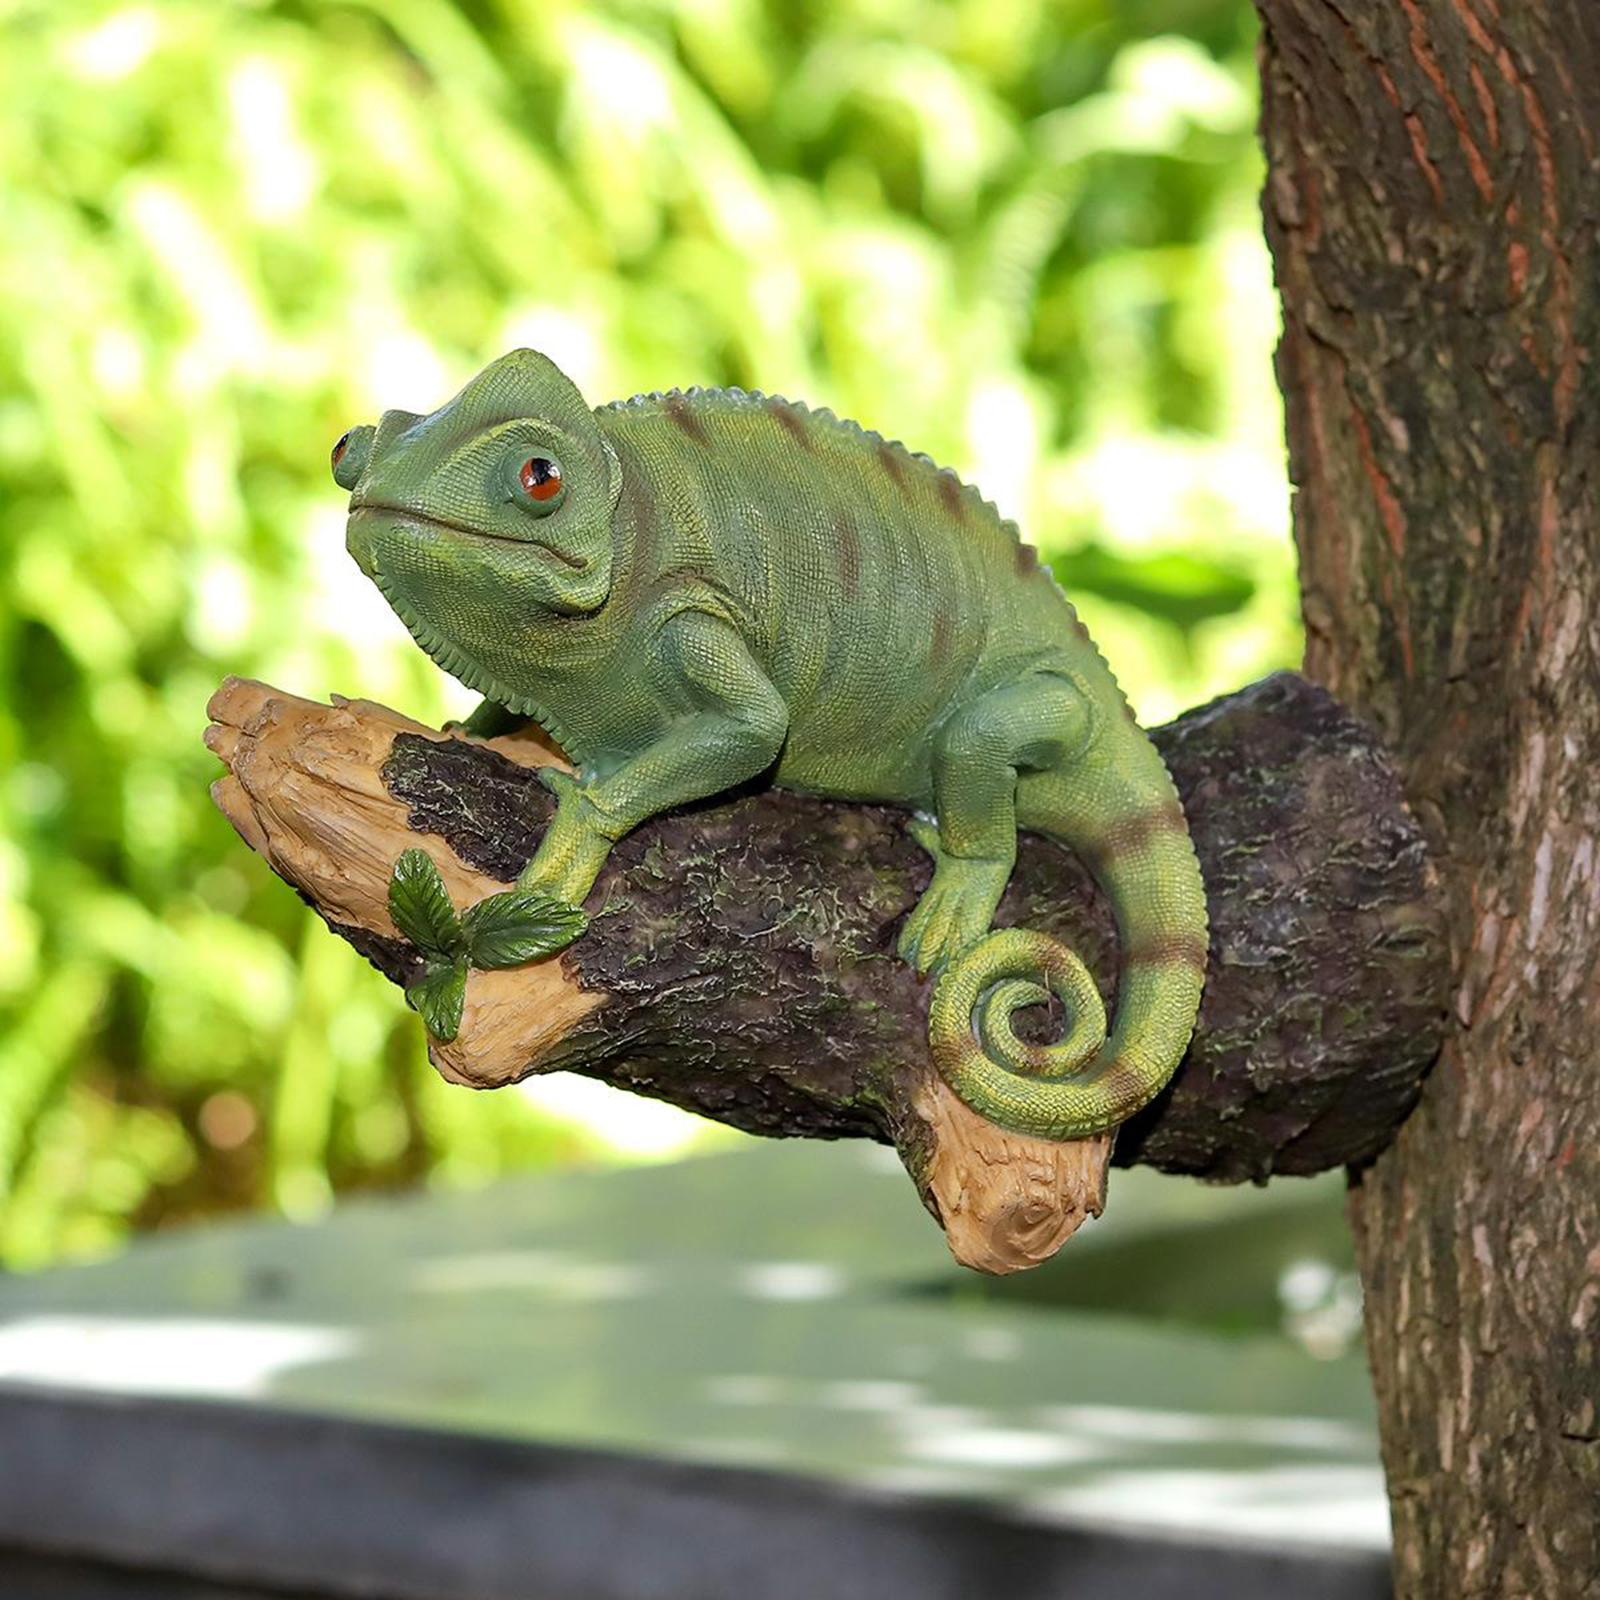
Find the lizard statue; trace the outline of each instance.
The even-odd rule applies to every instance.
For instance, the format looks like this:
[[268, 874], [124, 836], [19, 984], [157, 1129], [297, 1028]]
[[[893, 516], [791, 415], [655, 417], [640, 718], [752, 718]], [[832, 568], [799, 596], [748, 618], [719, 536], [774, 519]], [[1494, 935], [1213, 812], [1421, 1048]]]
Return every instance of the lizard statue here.
[[[522, 349], [497, 360], [429, 416], [391, 410], [334, 446], [333, 476], [350, 494], [347, 546], [424, 651], [485, 700], [462, 727], [486, 737], [531, 717], [563, 748], [577, 772], [543, 771], [558, 808], [517, 885], [573, 908], [582, 904], [615, 841], [653, 815], [762, 777], [807, 794], [908, 807], [912, 834], [934, 861], [931, 883], [903, 925], [898, 951], [922, 975], [935, 975], [928, 1035], [935, 1065], [961, 1100], [1001, 1127], [1049, 1139], [1077, 1138], [1114, 1127], [1160, 1092], [1188, 1048], [1209, 949], [1204, 887], [1174, 784], [1069, 602], [1014, 526], [948, 469], [829, 412], [740, 389], [656, 393], [593, 408], [547, 357]], [[1015, 862], [1018, 827], [1036, 830], [1075, 850], [1110, 899], [1119, 933], [1121, 975], [1112, 1025], [1082, 961], [1051, 937], [991, 924]], [[1019, 1038], [1010, 1017], [1054, 993], [1063, 1002], [1065, 1036], [1047, 1046]]]

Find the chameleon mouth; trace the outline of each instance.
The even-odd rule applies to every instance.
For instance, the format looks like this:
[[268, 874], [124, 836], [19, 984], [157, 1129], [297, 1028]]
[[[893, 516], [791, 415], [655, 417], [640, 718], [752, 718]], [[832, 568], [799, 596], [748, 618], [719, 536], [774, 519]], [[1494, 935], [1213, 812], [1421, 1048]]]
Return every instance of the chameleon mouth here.
[[373, 502], [362, 502], [351, 507], [350, 514], [352, 520], [361, 517], [363, 513], [375, 513], [384, 518], [439, 530], [466, 541], [481, 541], [493, 545], [537, 549], [561, 564], [578, 571], [585, 570], [584, 562], [549, 544], [536, 539], [523, 539], [493, 534], [444, 518], [419, 512], [410, 508]]

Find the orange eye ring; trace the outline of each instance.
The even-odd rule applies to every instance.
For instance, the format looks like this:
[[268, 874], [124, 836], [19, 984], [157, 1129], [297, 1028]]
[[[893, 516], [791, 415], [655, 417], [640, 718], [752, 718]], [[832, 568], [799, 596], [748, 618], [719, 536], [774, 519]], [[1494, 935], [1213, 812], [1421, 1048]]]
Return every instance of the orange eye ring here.
[[331, 466], [337, 467], [347, 450], [354, 430], [347, 430], [336, 442], [331, 451]]
[[550, 458], [535, 456], [525, 461], [518, 470], [517, 478], [522, 491], [531, 500], [540, 504], [548, 504], [561, 494], [564, 484], [560, 466]]

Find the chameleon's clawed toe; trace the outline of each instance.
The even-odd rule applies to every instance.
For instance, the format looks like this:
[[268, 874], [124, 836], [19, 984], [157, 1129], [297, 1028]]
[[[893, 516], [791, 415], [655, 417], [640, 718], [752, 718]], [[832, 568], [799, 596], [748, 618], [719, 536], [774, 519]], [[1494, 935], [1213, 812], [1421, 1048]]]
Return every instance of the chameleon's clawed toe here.
[[537, 769], [535, 775], [539, 783], [559, 800], [570, 794], [578, 792], [582, 788], [581, 780], [574, 774], [559, 766], [547, 765]]
[[1011, 862], [953, 857], [940, 853], [932, 883], [908, 918], [899, 943], [900, 954], [922, 976], [941, 969], [987, 933], [1011, 869]]
[[899, 954], [922, 978], [943, 958], [950, 915], [944, 905], [945, 895], [929, 890], [908, 918], [899, 942]]
[[936, 893], [931, 890], [917, 910], [928, 909], [917, 927], [913, 951], [907, 956], [920, 978], [938, 970], [957, 955], [965, 942], [960, 936], [960, 908], [956, 897], [946, 891]]

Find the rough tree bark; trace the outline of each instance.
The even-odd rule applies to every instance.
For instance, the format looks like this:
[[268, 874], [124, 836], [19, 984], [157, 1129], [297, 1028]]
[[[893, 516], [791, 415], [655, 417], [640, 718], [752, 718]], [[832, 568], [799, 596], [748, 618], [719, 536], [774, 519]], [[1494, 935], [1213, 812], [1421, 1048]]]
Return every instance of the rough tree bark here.
[[1372, 717], [1394, 751], [1448, 882], [1456, 976], [1451, 1033], [1419, 1107], [1392, 1148], [1355, 1177], [1351, 1198], [1394, 1521], [1399, 1596], [1600, 1596], [1600, 784], [1600, 247], [1600, 7], [1592, 0], [1261, 0], [1264, 131], [1270, 174], [1263, 205], [1285, 311], [1279, 375], [1285, 393], [1311, 675]]

